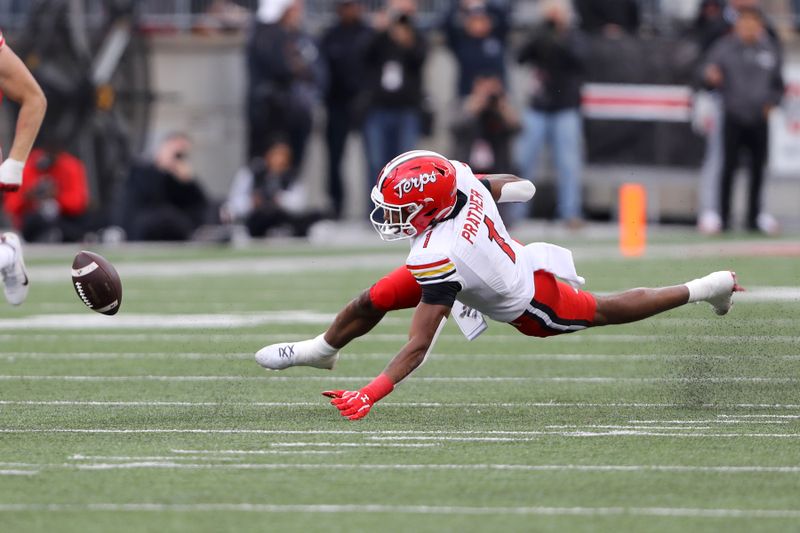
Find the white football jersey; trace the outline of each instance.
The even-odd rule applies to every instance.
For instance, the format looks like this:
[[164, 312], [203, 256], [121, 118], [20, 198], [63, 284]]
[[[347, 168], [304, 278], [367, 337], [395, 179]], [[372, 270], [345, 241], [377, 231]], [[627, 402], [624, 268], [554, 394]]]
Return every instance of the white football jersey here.
[[408, 269], [422, 286], [446, 282], [458, 282], [462, 287], [456, 299], [499, 322], [509, 322], [521, 316], [534, 295], [533, 270], [524, 247], [509, 236], [490, 192], [475, 176], [469, 166], [457, 161], [451, 161], [456, 170], [457, 188], [468, 200], [455, 217], [440, 223], [413, 238], [406, 265]]

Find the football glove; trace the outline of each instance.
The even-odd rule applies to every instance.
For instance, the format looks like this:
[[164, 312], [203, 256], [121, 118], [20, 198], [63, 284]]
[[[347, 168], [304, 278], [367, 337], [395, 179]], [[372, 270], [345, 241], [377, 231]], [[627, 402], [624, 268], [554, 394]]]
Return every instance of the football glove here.
[[337, 408], [342, 416], [352, 420], [357, 420], [363, 418], [368, 414], [375, 402], [387, 395], [393, 390], [394, 384], [385, 374], [381, 374], [368, 385], [357, 391], [339, 390], [324, 391], [322, 394], [327, 397], [332, 398], [330, 403]]
[[339, 409], [341, 415], [351, 420], [356, 420], [362, 418], [368, 414], [375, 401], [369, 397], [369, 395], [360, 391], [354, 391], [337, 390], [333, 391], [324, 391], [323, 395], [333, 398], [330, 403]]

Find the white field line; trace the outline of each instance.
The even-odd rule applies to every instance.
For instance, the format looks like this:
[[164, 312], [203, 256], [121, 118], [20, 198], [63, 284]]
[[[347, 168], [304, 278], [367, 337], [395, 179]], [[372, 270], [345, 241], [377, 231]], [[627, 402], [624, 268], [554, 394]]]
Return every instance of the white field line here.
[[[765, 357], [751, 354], [725, 355], [683, 354], [605, 354], [583, 353], [529, 353], [509, 354], [485, 353], [461, 353], [435, 354], [436, 359], [443, 361], [480, 361], [484, 360], [503, 361], [599, 362], [622, 363], [633, 361], [664, 361], [700, 359], [718, 361], [726, 361], [745, 358], [758, 358], [765, 359]], [[92, 360], [193, 360], [228, 361], [232, 359], [241, 360], [250, 360], [254, 358], [254, 352], [218, 352], [214, 353], [192, 352], [62, 352], [57, 353], [37, 351], [35, 352], [7, 352], [0, 355], [0, 360], [14, 361], [18, 359], [39, 360], [79, 361]], [[345, 358], [358, 360], [365, 359], [390, 359], [396, 352], [388, 352], [346, 353]], [[800, 361], [800, 354], [769, 356], [769, 360]]]
[[224, 361], [234, 359], [254, 359], [254, 353], [246, 352], [224, 352], [211, 353], [189, 352], [178, 353], [162, 352], [62, 352], [58, 353], [48, 352], [8, 352], [0, 354], [0, 358], [12, 361], [19, 359], [38, 360], [74, 360], [78, 361], [93, 360], [139, 360], [143, 359], [172, 360], [215, 360]]
[[276, 442], [269, 445], [278, 448], [316, 447], [409, 447], [413, 448], [418, 447], [425, 447], [440, 446], [440, 444], [434, 443], [409, 443], [405, 444], [399, 443], [354, 443], [332, 442]]
[[[722, 319], [728, 326], [735, 327], [743, 325], [754, 327], [790, 327], [796, 325], [796, 320], [788, 318], [739, 318], [735, 316], [727, 316]], [[660, 325], [698, 327], [706, 323], [710, 324], [720, 319], [716, 317], [700, 318], [692, 318], [667, 317], [656, 316], [647, 319], [648, 323], [654, 323]], [[230, 303], [212, 302], [202, 301], [203, 309], [232, 314], [241, 314], [253, 311], [249, 307], [239, 308]], [[37, 310], [43, 310], [45, 314], [60, 313], [69, 313], [75, 309], [74, 303], [59, 303], [47, 302], [34, 305]], [[159, 301], [159, 310], [173, 309], [184, 312], [196, 309], [199, 302], [179, 303], [170, 306]], [[407, 326], [411, 323], [409, 319], [397, 316], [386, 316], [381, 320], [381, 324]], [[181, 297], [183, 302], [188, 302], [190, 297], [195, 296], [197, 292], [170, 290], [170, 295], [174, 298]], [[146, 299], [152, 295], [147, 291], [134, 291], [126, 288], [125, 295], [130, 296], [135, 292], [137, 298]], [[0, 340], [7, 340], [14, 335], [0, 334]], [[272, 290], [263, 290], [263, 294], [272, 294], [278, 291]], [[288, 288], [287, 292], [296, 293], [298, 288]], [[343, 303], [340, 298], [330, 303]], [[314, 289], [314, 294], [318, 296], [320, 289]], [[336, 290], [334, 294], [341, 295]], [[124, 337], [129, 335], [119, 334]]]
[[796, 287], [776, 287], [754, 287], [742, 293], [737, 293], [734, 299], [738, 301], [751, 302], [766, 302], [789, 301], [800, 302], [800, 288]]
[[[326, 256], [322, 258], [309, 255], [253, 258], [197, 259], [182, 261], [121, 262], [116, 265], [122, 279], [147, 278], [184, 278], [189, 272], [193, 276], [227, 276], [238, 273], [250, 275], [282, 273], [291, 274], [319, 271], [343, 271], [368, 265], [371, 270], [397, 267], [403, 264], [404, 257], [400, 251]], [[31, 278], [44, 282], [62, 281], [69, 273], [69, 268], [50, 265], [29, 267]]]
[[731, 415], [727, 415], [721, 414], [717, 417], [724, 418], [732, 417], [739, 418], [769, 418], [792, 419], [800, 419], [800, 415], [787, 415], [765, 414], [753, 414]]
[[0, 319], [0, 330], [9, 330], [20, 331], [40, 329], [73, 330], [114, 329], [164, 329], [183, 328], [196, 329], [219, 328], [250, 327], [274, 324], [328, 324], [335, 315], [310, 311], [298, 311], [288, 310], [284, 311], [236, 314], [124, 314], [112, 317], [96, 314], [56, 314], [34, 315], [24, 317]]
[[[800, 433], [669, 433], [627, 430], [594, 432], [588, 431], [482, 431], [420, 432], [416, 434], [406, 431], [332, 430], [296, 430], [252, 429], [170, 428], [0, 428], [0, 434], [161, 434], [260, 435], [368, 435], [370, 439], [380, 441], [455, 441], [518, 442], [530, 440], [542, 436], [579, 437], [652, 437], [749, 438], [778, 438], [795, 439], [800, 438]], [[503, 437], [493, 435], [508, 435]]]
[[30, 476], [38, 474], [41, 471], [37, 470], [28, 470], [8, 469], [0, 470], [0, 476], [4, 475], [9, 476]]
[[462, 442], [527, 442], [537, 440], [534, 436], [550, 436], [583, 438], [604, 437], [638, 437], [723, 438], [782, 438], [793, 439], [800, 438], [800, 434], [793, 433], [673, 433], [630, 429], [630, 430], [588, 431], [550, 431], [528, 432], [533, 436], [527, 437], [495, 437], [441, 436], [375, 436], [370, 438], [375, 440], [404, 441], [429, 441]]
[[[299, 402], [226, 402], [156, 401], [104, 401], [82, 400], [0, 400], [0, 406], [94, 407], [160, 407], [217, 408], [229, 406], [236, 407], [279, 407], [283, 408], [316, 407], [325, 404], [327, 400]], [[632, 409], [647, 408], [685, 408], [686, 404], [676, 403], [663, 403], [615, 402], [603, 403], [581, 402], [400, 402], [390, 400], [381, 402], [381, 408], [389, 407], [410, 408], [580, 408], [628, 408]], [[703, 404], [697, 407], [712, 409], [729, 408], [752, 409], [800, 409], [800, 404], [757, 404], [749, 403], [729, 404]], [[717, 415], [721, 417], [749, 418], [754, 417], [778, 417], [792, 419], [800, 419], [800, 415]], [[655, 423], [685, 423], [681, 421], [651, 421]], [[724, 421], [702, 420], [703, 423], [717, 422], [722, 423]], [[633, 420], [629, 422], [644, 423], [650, 422]], [[695, 421], [684, 421], [689, 424]]]
[[624, 425], [602, 424], [589, 424], [585, 425], [545, 425], [544, 428], [547, 429], [574, 430], [587, 428], [592, 430], [597, 429], [629, 430], [646, 431], [685, 431], [706, 430], [715, 429], [710, 426], [662, 426], [640, 425]]
[[736, 519], [800, 519], [800, 510], [788, 509], [688, 508], [666, 507], [486, 507], [362, 504], [341, 505], [333, 504], [291, 505], [240, 503], [175, 504], [157, 503], [27, 504], [0, 504], [0, 512], [152, 512], [156, 513], [171, 512], [227, 512], [305, 514], [342, 514], [365, 513], [415, 515], [478, 515], [505, 516], [509, 515], [528, 516], [632, 516]]
[[[265, 344], [271, 342], [289, 342], [309, 338], [305, 333], [209, 333], [203, 332], [178, 334], [174, 333], [154, 334], [152, 329], [196, 329], [201, 330], [305, 323], [327, 325], [334, 315], [309, 311], [288, 311], [274, 313], [218, 314], [122, 315], [111, 317], [80, 314], [39, 315], [10, 319], [0, 319], [0, 330], [19, 331], [19, 334], [0, 334], [0, 340], [47, 340], [64, 341], [65, 335], [40, 332], [29, 334], [28, 330], [42, 329], [49, 330], [64, 330], [66, 335], [80, 335], [72, 330], [92, 330], [92, 341], [109, 340], [140, 342], [146, 339], [168, 341], [237, 342], [255, 342]], [[548, 339], [548, 343], [600, 343], [604, 342], [631, 343], [675, 341], [675, 335], [655, 335], [613, 334], [588, 331], [576, 334], [559, 336]], [[800, 343], [800, 338], [790, 335], [703, 335], [682, 335], [681, 340], [686, 342], [729, 343], [752, 342], [781, 344], [786, 343]], [[495, 342], [531, 344], [534, 340], [517, 333], [489, 333], [479, 341], [487, 345]], [[377, 333], [368, 335], [369, 341], [378, 342], [404, 343], [408, 338], [407, 333]], [[119, 333], [93, 333], [105, 329], [145, 329], [141, 334]], [[464, 336], [459, 333], [443, 333], [439, 339], [464, 342]], [[496, 325], [510, 331], [501, 323]], [[85, 342], [85, 336], [81, 335], [80, 340]]]
[[140, 469], [237, 470], [353, 470], [376, 471], [413, 471], [428, 470], [451, 471], [552, 472], [611, 472], [630, 473], [653, 472], [682, 473], [758, 474], [766, 473], [777, 474], [800, 474], [800, 466], [764, 466], [742, 465], [708, 466], [696, 465], [599, 465], [553, 464], [539, 465], [517, 464], [413, 464], [316, 463], [186, 463], [172, 462], [180, 457], [167, 460], [145, 460], [126, 462], [42, 464], [37, 466], [41, 468], [53, 468], [97, 471], [121, 469]]
[[[682, 377], [636, 378], [632, 377], [586, 376], [569, 377], [565, 376], [542, 377], [504, 376], [454, 376], [446, 377], [427, 376], [412, 378], [418, 382], [455, 383], [489, 382], [570, 383], [760, 383], [783, 384], [800, 382], [800, 377], [763, 377], [759, 376], [749, 377], [700, 377], [696, 378]], [[170, 376], [166, 375], [128, 375], [106, 376], [72, 375], [0, 375], [0, 381], [50, 381], [83, 382], [138, 382], [145, 381], [168, 382], [300, 382], [304, 381], [317, 382], [369, 381], [373, 378], [363, 376], [245, 376], [221, 375]]]
[[[319, 454], [321, 455], [339, 453], [343, 453], [343, 451], [319, 450], [197, 450], [171, 449], [170, 451], [175, 454], [189, 454], [214, 456], [239, 455], [271, 455], [294, 454], [307, 454], [312, 455]], [[173, 458], [181, 458], [177, 456]]]
[[206, 456], [199, 455], [195, 456], [125, 456], [103, 455], [90, 455], [74, 454], [68, 458], [77, 461], [162, 461], [185, 460], [193, 460], [206, 461], [210, 460], [229, 461], [234, 461], [238, 459], [234, 458], [210, 458]]
[[[77, 461], [176, 461], [174, 460], [186, 461], [193, 460], [198, 461], [238, 461], [240, 458], [230, 456], [223, 456], [215, 457], [203, 452], [192, 455], [185, 454], [166, 456], [115, 456], [74, 454], [68, 458]], [[263, 450], [263, 455], [326, 455], [343, 453], [343, 451], [329, 450]], [[421, 446], [438, 446], [438, 444], [426, 444]]]
[[650, 424], [677, 424], [686, 425], [693, 428], [699, 424], [789, 424], [788, 420], [763, 420], [749, 419], [745, 420], [742, 418], [748, 418], [748, 414], [737, 418], [729, 417], [715, 419], [697, 420], [629, 420], [628, 423], [633, 424], [642, 424], [646, 427], [651, 427]]

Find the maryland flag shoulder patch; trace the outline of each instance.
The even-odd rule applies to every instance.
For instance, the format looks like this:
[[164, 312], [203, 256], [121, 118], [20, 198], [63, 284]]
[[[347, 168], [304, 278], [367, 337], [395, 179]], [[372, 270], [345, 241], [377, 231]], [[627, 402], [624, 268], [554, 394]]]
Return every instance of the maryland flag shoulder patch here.
[[455, 276], [456, 272], [456, 266], [448, 257], [443, 259], [422, 264], [407, 264], [406, 266], [409, 271], [420, 284], [426, 284], [437, 283]]

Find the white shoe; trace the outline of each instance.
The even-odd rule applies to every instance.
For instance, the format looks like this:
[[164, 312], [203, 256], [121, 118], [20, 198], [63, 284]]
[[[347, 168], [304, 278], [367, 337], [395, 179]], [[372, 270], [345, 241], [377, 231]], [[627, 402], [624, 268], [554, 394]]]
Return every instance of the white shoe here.
[[698, 219], [697, 227], [699, 232], [705, 235], [716, 235], [722, 232], [722, 220], [719, 214], [714, 211], [704, 211]]
[[765, 235], [770, 236], [775, 236], [780, 234], [781, 230], [780, 224], [774, 216], [768, 213], [761, 213], [757, 216], [756, 223], [757, 230]]
[[744, 291], [738, 284], [735, 272], [727, 271], [719, 271], [708, 275], [704, 278], [709, 284], [709, 296], [704, 300], [712, 305], [714, 312], [718, 315], [725, 315], [730, 309], [732, 305], [732, 296], [734, 292]]
[[338, 359], [338, 352], [328, 356], [320, 355], [313, 350], [315, 339], [290, 343], [280, 343], [267, 346], [258, 351], [255, 356], [256, 361], [264, 368], [272, 370], [281, 370], [294, 366], [309, 366], [322, 369], [332, 369]]
[[26, 300], [29, 288], [29, 281], [25, 267], [20, 239], [15, 233], [5, 233], [0, 236], [0, 245], [6, 245], [12, 248], [14, 255], [13, 261], [7, 266], [0, 270], [0, 274], [3, 280], [5, 297], [9, 303], [16, 306], [21, 304]]

